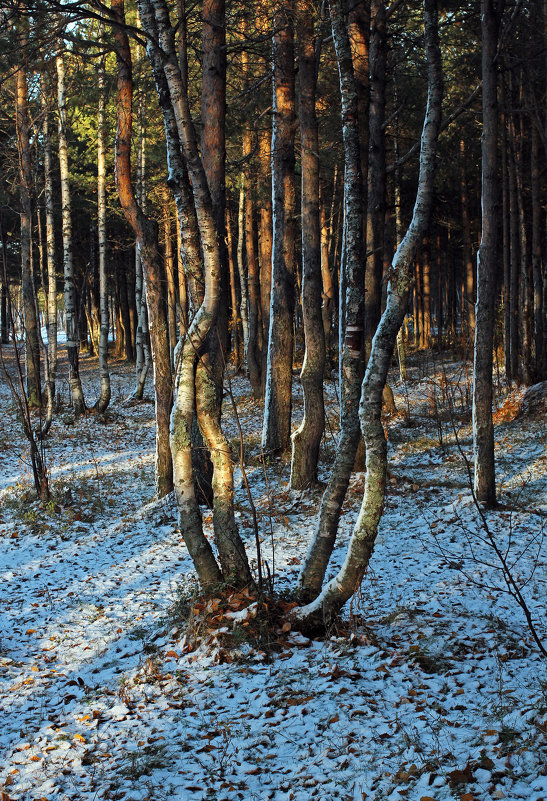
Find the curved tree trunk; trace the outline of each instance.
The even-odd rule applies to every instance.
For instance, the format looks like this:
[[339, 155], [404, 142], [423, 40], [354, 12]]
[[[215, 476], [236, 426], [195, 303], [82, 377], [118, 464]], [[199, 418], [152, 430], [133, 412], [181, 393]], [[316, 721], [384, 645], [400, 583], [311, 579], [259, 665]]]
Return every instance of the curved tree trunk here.
[[299, 113], [302, 155], [302, 182], [301, 193], [302, 215], [302, 311], [305, 341], [305, 353], [301, 376], [304, 399], [304, 417], [299, 427], [292, 435], [292, 453], [290, 483], [292, 489], [303, 490], [316, 481], [320, 444], [324, 429], [323, 379], [325, 368], [325, 341], [321, 308], [322, 277], [321, 272], [321, 244], [319, 202], [319, 159], [318, 126], [315, 108], [317, 76], [317, 60], [313, 18], [307, 0], [300, 0], [297, 11], [298, 15]]
[[[199, 154], [195, 129], [191, 117], [188, 95], [181, 74], [176, 52], [174, 34], [165, 0], [139, 0], [139, 9], [143, 30], [153, 38], [148, 40], [148, 53], [153, 66], [158, 56], [152, 40], [158, 41], [162, 51], [163, 72], [169, 88], [171, 111], [191, 182], [204, 266], [204, 291], [203, 300], [192, 321], [182, 350], [177, 377], [177, 388], [171, 426], [171, 444], [175, 466], [175, 490], [180, 513], [181, 529], [195, 563], [202, 585], [209, 587], [220, 577], [233, 586], [244, 586], [252, 582], [248, 561], [234, 522], [231, 472], [226, 465], [226, 449], [218, 433], [218, 413], [213, 414], [215, 431], [209, 431], [203, 412], [209, 413], [213, 399], [211, 391], [201, 392], [200, 380], [195, 377], [197, 356], [206, 338], [213, 329], [219, 307], [222, 289], [218, 228], [205, 168]], [[215, 470], [214, 483], [216, 487], [221, 485], [219, 506], [215, 513], [222, 512], [223, 522], [230, 521], [229, 529], [216, 542], [222, 567], [220, 572], [202, 531], [191, 472], [191, 450], [190, 427], [194, 407], [198, 414], [198, 420], [208, 441]], [[213, 392], [218, 393], [218, 377], [213, 373]], [[218, 394], [214, 400], [216, 410], [218, 407]], [[198, 395], [198, 403], [194, 406], [194, 398]], [[203, 363], [200, 369], [207, 369], [207, 364]], [[215, 534], [220, 530], [215, 522]]]
[[345, 497], [361, 433], [359, 425], [358, 408], [361, 383], [364, 371], [363, 309], [364, 261], [362, 249], [363, 215], [363, 189], [361, 169], [358, 113], [349, 37], [344, 21], [340, 0], [332, 0], [330, 6], [333, 35], [339, 72], [345, 161], [344, 182], [345, 214], [345, 258], [341, 269], [340, 284], [344, 288], [345, 308], [340, 310], [340, 318], [345, 317], [345, 335], [340, 367], [341, 381], [341, 429], [334, 463], [326, 490], [322, 498], [316, 529], [300, 577], [300, 588], [303, 599], [310, 600], [319, 594], [335, 540], [343, 501]]
[[[360, 411], [361, 427], [365, 439], [367, 468], [364, 497], [343, 566], [312, 603], [293, 611], [293, 619], [298, 626], [305, 629], [322, 626], [334, 616], [358, 588], [366, 571], [374, 545], [383, 508], [387, 465], [386, 440], [381, 421], [382, 392], [386, 379], [398, 331], [404, 318], [412, 279], [412, 260], [427, 228], [432, 202], [436, 146], [441, 121], [442, 75], [437, 26], [437, 10], [435, 0], [425, 0], [425, 39], [428, 67], [428, 101], [421, 142], [420, 169], [417, 194], [411, 224], [393, 259], [386, 306], [374, 338], [361, 393]], [[331, 2], [331, 14], [335, 3]]]

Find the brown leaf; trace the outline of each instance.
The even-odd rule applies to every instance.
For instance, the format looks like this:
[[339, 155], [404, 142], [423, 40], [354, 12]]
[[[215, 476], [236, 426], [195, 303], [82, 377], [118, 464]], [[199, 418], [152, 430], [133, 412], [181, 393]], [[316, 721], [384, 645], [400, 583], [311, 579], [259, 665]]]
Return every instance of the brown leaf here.
[[456, 769], [448, 773], [448, 779], [451, 786], [453, 786], [470, 782], [473, 780], [473, 776], [471, 768], [469, 764], [462, 770]]
[[287, 621], [282, 626], [281, 631], [284, 633], [286, 633], [290, 631], [291, 629], [291, 623]]
[[177, 653], [173, 650], [169, 650], [165, 655], [166, 659], [178, 659], [179, 657]]
[[327, 722], [327, 725], [331, 725], [339, 721], [339, 716], [340, 715], [336, 714], [334, 716], [330, 718]]

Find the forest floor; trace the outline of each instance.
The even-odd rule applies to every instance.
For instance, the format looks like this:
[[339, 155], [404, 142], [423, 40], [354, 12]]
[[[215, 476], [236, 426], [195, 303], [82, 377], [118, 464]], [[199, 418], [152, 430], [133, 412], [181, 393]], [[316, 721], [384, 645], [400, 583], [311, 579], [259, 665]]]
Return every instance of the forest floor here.
[[[123, 405], [134, 384], [131, 365], [112, 364], [113, 401], [105, 421], [89, 415], [74, 422], [67, 404], [56, 416], [46, 451], [53, 500], [45, 509], [34, 501], [27, 449], [5, 378], [0, 375], [0, 787], [2, 800], [92, 801], [96, 799], [210, 801], [405, 799], [419, 801], [510, 799], [547, 800], [547, 670], [520, 609], [505, 591], [500, 569], [472, 500], [464, 457], [471, 458], [469, 364], [430, 356], [410, 359], [406, 384], [391, 376], [399, 413], [385, 422], [389, 437], [389, 482], [385, 512], [370, 568], [342, 623], [322, 640], [309, 640], [281, 625], [274, 630], [245, 593], [204, 603], [198, 598], [193, 568], [180, 536], [173, 500], [154, 502], [154, 408], [152, 402]], [[516, 392], [496, 416], [496, 454], [500, 509], [486, 513], [487, 523], [522, 588], [540, 637], [547, 637], [547, 551], [543, 541], [547, 512], [545, 417], [516, 414], [521, 393]], [[296, 581], [315, 523], [322, 487], [301, 494], [287, 491], [289, 464], [284, 460], [263, 463], [260, 457], [261, 409], [244, 378], [235, 377], [232, 386], [245, 439], [249, 481], [258, 516], [263, 552], [279, 595], [287, 598]], [[353, 475], [330, 573], [341, 563], [362, 496], [363, 473]], [[335, 383], [326, 383], [329, 424], [322, 454], [320, 479], [325, 482], [335, 447], [337, 413]], [[251, 558], [255, 555], [251, 508], [237, 471], [236, 511]], [[99, 395], [96, 361], [83, 358], [83, 379], [90, 406]], [[227, 404], [225, 429], [237, 453], [237, 427]], [[295, 379], [295, 424], [302, 414], [299, 382]], [[58, 384], [66, 405], [68, 388], [64, 374]], [[204, 525], [211, 536], [210, 514], [204, 509]]]

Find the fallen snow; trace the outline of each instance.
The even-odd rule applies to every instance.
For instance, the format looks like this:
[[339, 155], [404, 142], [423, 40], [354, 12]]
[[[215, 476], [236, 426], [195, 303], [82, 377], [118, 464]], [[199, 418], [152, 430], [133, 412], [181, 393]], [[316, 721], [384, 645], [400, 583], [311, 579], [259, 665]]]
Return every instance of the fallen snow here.
[[[109, 799], [250, 800], [369, 799], [547, 799], [547, 673], [520, 610], [506, 594], [470, 495], [466, 469], [439, 396], [432, 400], [442, 382], [438, 364], [428, 377], [410, 369], [407, 387], [394, 383], [398, 408], [410, 410], [410, 421], [390, 421], [390, 479], [385, 513], [371, 567], [347, 614], [350, 634], [334, 631], [326, 641], [312, 641], [289, 631], [281, 651], [270, 659], [246, 646], [237, 661], [219, 664], [211, 647], [185, 653], [184, 625], [174, 621], [173, 606], [196, 585], [191, 563], [181, 540], [172, 499], [153, 501], [153, 404], [122, 405], [133, 384], [132, 368], [114, 364], [111, 420], [103, 425], [90, 416], [72, 424], [66, 410], [57, 416], [46, 449], [55, 502], [44, 512], [31, 499], [27, 448], [20, 435], [5, 381], [0, 381], [1, 534], [3, 538], [0, 607], [0, 785], [7, 799], [55, 801]], [[486, 516], [498, 543], [508, 553], [542, 638], [546, 633], [546, 553], [542, 539], [546, 508], [545, 432], [539, 423], [520, 421], [496, 428], [498, 472], [505, 507]], [[243, 378], [232, 382], [242, 426], [249, 439], [249, 478], [261, 525], [263, 555], [275, 573], [278, 592], [293, 586], [313, 528], [321, 491], [297, 494], [287, 492], [288, 466], [279, 460], [263, 469], [259, 462], [260, 413]], [[341, 562], [362, 494], [363, 475], [352, 477], [331, 573]], [[239, 480], [235, 499], [239, 522], [252, 559], [254, 538], [249, 503]], [[100, 393], [94, 361], [83, 359], [83, 374], [89, 399]], [[456, 404], [461, 448], [470, 455], [471, 441], [464, 406]], [[448, 366], [449, 385], [464, 393], [465, 369], [461, 363]], [[326, 479], [335, 441], [328, 434], [321, 478]], [[334, 387], [327, 386], [328, 414], [335, 425]], [[231, 626], [253, 612], [243, 610], [227, 618]], [[227, 436], [238, 436], [228, 409]], [[298, 395], [295, 424], [302, 410]]]

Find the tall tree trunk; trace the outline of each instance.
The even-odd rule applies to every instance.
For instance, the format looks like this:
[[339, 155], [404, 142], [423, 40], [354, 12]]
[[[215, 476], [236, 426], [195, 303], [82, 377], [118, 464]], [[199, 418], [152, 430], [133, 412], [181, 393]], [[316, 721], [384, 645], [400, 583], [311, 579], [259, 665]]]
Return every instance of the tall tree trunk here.
[[47, 295], [47, 312], [48, 364], [50, 391], [54, 398], [55, 390], [57, 370], [57, 294], [55, 246], [53, 183], [52, 160], [52, 151], [49, 124], [47, 84], [44, 76], [42, 83], [42, 131], [44, 143], [44, 185], [46, 228]]
[[[520, 382], [520, 375], [519, 352], [520, 348], [519, 325], [519, 240], [518, 231], [518, 210], [516, 170], [514, 154], [515, 150], [514, 124], [510, 113], [508, 119], [508, 132], [509, 148], [508, 157], [509, 199], [509, 226], [510, 248], [510, 328], [511, 350], [511, 379]], [[509, 102], [511, 102], [511, 91], [509, 91]]]
[[[174, 34], [165, 0], [139, 0], [139, 9], [143, 30], [157, 42], [163, 51], [163, 72], [168, 85], [173, 117], [191, 182], [204, 264], [204, 290], [203, 301], [194, 317], [185, 341], [178, 367], [175, 400], [172, 417], [171, 443], [175, 468], [175, 492], [180, 514], [181, 528], [202, 584], [208, 588], [222, 578], [230, 584], [240, 586], [252, 583], [249, 565], [234, 521], [232, 466], [228, 447], [217, 418], [218, 402], [218, 383], [209, 363], [202, 359], [197, 363], [196, 355], [215, 324], [222, 291], [219, 238], [207, 173], [199, 154], [195, 129], [192, 121], [188, 96], [182, 78], [175, 48]], [[213, 486], [215, 491], [213, 517], [216, 542], [222, 567], [221, 574], [201, 528], [191, 472], [191, 425], [194, 409], [194, 399], [199, 424], [208, 444], [215, 471]], [[153, 55], [154, 42], [148, 39], [148, 52], [152, 63], [157, 56]]]
[[69, 365], [69, 382], [75, 415], [80, 415], [86, 412], [86, 407], [79, 372], [78, 318], [76, 304], [76, 292], [74, 280], [72, 230], [71, 207], [71, 198], [69, 176], [67, 134], [65, 82], [65, 74], [63, 57], [60, 52], [56, 57], [57, 77], [58, 112], [58, 133], [59, 161], [61, 182], [62, 226], [63, 252], [65, 319], [67, 352]]
[[367, 262], [365, 290], [365, 349], [367, 357], [370, 351], [372, 340], [381, 315], [381, 308], [386, 192], [385, 122], [387, 43], [386, 4], [383, 0], [371, 0], [370, 75], [370, 91], [369, 132], [370, 137], [367, 214]]
[[432, 202], [436, 144], [441, 121], [442, 77], [440, 53], [438, 42], [436, 0], [425, 0], [425, 38], [428, 66], [428, 102], [422, 135], [418, 187], [413, 216], [410, 226], [393, 259], [390, 282], [388, 288], [386, 307], [374, 338], [361, 393], [360, 412], [361, 426], [366, 445], [367, 468], [364, 497], [343, 566], [312, 603], [294, 610], [292, 614], [296, 624], [305, 629], [327, 624], [358, 588], [367, 569], [374, 545], [383, 508], [387, 467], [387, 446], [381, 419], [382, 394], [398, 331], [404, 318], [412, 280], [411, 265], [416, 249], [426, 233]]
[[310, 601], [319, 593], [334, 544], [343, 501], [346, 494], [360, 436], [358, 409], [361, 382], [364, 374], [363, 286], [364, 280], [363, 235], [363, 189], [361, 168], [357, 101], [348, 33], [345, 24], [340, 0], [331, 0], [330, 11], [340, 84], [345, 162], [344, 180], [345, 212], [345, 251], [344, 268], [341, 272], [340, 283], [344, 288], [345, 308], [339, 312], [345, 319], [345, 334], [341, 362], [341, 428], [335, 460], [321, 504], [314, 536], [301, 572], [300, 585], [302, 597]]
[[326, 371], [329, 372], [332, 366], [332, 357], [331, 346], [333, 322], [334, 298], [334, 284], [333, 280], [332, 269], [329, 258], [329, 228], [327, 214], [327, 207], [323, 189], [320, 194], [321, 262], [322, 290], [322, 316], [325, 345], [325, 361]]
[[98, 70], [98, 83], [99, 97], [97, 127], [97, 167], [98, 171], [97, 190], [98, 223], [99, 283], [100, 325], [99, 347], [98, 351], [101, 388], [101, 392], [95, 408], [98, 413], [103, 414], [109, 405], [111, 396], [110, 377], [108, 365], [108, 344], [109, 324], [108, 301], [108, 285], [106, 255], [107, 240], [106, 235], [106, 127], [105, 114], [106, 98], [105, 75], [105, 58], [101, 57]]
[[507, 162], [508, 156], [507, 130], [506, 123], [506, 110], [504, 92], [504, 81], [500, 80], [501, 106], [501, 150], [502, 172], [502, 242], [503, 264], [503, 291], [504, 333], [504, 364], [506, 381], [510, 385], [512, 380], [511, 361], [511, 321], [510, 300], [511, 290], [510, 277], [511, 273], [509, 220], [509, 179]]
[[537, 127], [533, 123], [532, 128], [531, 159], [532, 220], [532, 264], [533, 286], [534, 358], [534, 378], [536, 382], [543, 381], [545, 376], [544, 325], [545, 311], [543, 307], [543, 289], [541, 243], [541, 215], [540, 192], [540, 170], [539, 137]]
[[259, 142], [258, 147], [259, 153], [260, 201], [258, 239], [259, 251], [259, 279], [263, 335], [261, 359], [261, 377], [262, 381], [261, 394], [264, 395], [267, 370], [267, 362], [270, 322], [270, 303], [271, 281], [272, 251], [272, 216], [271, 137], [266, 130], [259, 133]]
[[169, 346], [172, 370], [174, 369], [174, 353], [178, 338], [177, 334], [176, 311], [176, 296], [175, 269], [172, 242], [171, 207], [171, 196], [168, 187], [164, 185], [162, 198], [163, 202], [163, 229], [164, 251], [164, 266], [167, 284], [167, 314], [169, 334]]
[[236, 369], [239, 370], [241, 359], [240, 336], [240, 321], [238, 313], [237, 292], [235, 272], [232, 226], [232, 218], [229, 199], [227, 199], [226, 221], [227, 239], [227, 253], [230, 281], [231, 309], [231, 350], [233, 363]]
[[165, 314], [158, 245], [157, 227], [143, 212], [136, 199], [131, 179], [132, 90], [132, 70], [131, 53], [125, 27], [124, 0], [112, 0], [112, 11], [118, 24], [114, 29], [118, 74], [116, 157], [116, 181], [121, 205], [125, 215], [135, 234], [142, 261], [146, 287], [150, 334], [153, 356], [156, 405], [156, 490], [159, 497], [166, 495], [173, 489], [173, 471], [169, 435], [170, 415], [172, 403], [171, 373], [169, 354], [168, 329]]
[[422, 251], [422, 276], [423, 280], [422, 287], [423, 291], [422, 295], [423, 303], [423, 347], [427, 349], [431, 348], [432, 344], [431, 337], [431, 253], [429, 238], [426, 237], [423, 244]]
[[477, 291], [474, 356], [473, 407], [473, 441], [475, 465], [474, 488], [477, 499], [490, 506], [496, 504], [494, 449], [494, 436], [492, 414], [492, 386], [494, 307], [496, 287], [497, 234], [499, 205], [497, 171], [497, 65], [496, 60], [500, 11], [498, 0], [481, 0], [482, 66], [482, 94], [483, 130], [481, 143], [482, 165], [482, 189], [481, 193], [482, 223], [481, 239], [477, 261]]
[[315, 108], [317, 64], [314, 19], [307, 0], [300, 0], [297, 8], [298, 20], [299, 106], [302, 170], [301, 200], [302, 208], [302, 308], [305, 342], [305, 353], [301, 376], [304, 399], [304, 416], [299, 428], [292, 434], [292, 453], [290, 483], [292, 489], [303, 490], [316, 481], [320, 444], [324, 429], [323, 381], [325, 368], [325, 343], [321, 305], [322, 278], [321, 273], [321, 244], [319, 202], [319, 157], [318, 126]]
[[[17, 145], [19, 162], [20, 198], [21, 264], [26, 375], [26, 388], [28, 405], [40, 407], [42, 401], [41, 390], [39, 336], [39, 323], [32, 270], [32, 210], [31, 206], [32, 172], [30, 134], [30, 120], [28, 106], [28, 92], [25, 66], [21, 65], [17, 68], [16, 77], [15, 108], [16, 114]], [[20, 55], [25, 59], [26, 32], [20, 36], [21, 51]]]
[[245, 174], [242, 172], [240, 176], [240, 183], [238, 209], [237, 263], [240, 288], [240, 316], [242, 327], [244, 347], [244, 355], [246, 359], [249, 339], [248, 312], [248, 298], [247, 277], [245, 269], [244, 251], [245, 247], [245, 194], [246, 186]]
[[[135, 247], [135, 301], [137, 312], [137, 321], [135, 341], [136, 373], [136, 383], [135, 390], [131, 398], [135, 400], [142, 400], [147, 376], [149, 371], [151, 361], [150, 350], [150, 340], [148, 328], [148, 316], [141, 254], [137, 241]], [[146, 150], [145, 127], [145, 105], [144, 94], [142, 91], [139, 96], [138, 112], [137, 165], [136, 199], [145, 215], [146, 213]]]
[[270, 322], [262, 445], [265, 451], [277, 453], [287, 451], [290, 445], [292, 394], [293, 318], [295, 299], [295, 203], [294, 150], [295, 86], [294, 63], [293, 0], [276, 0], [272, 48], [273, 76], [272, 180], [273, 217], [272, 283], [271, 287]]
[[461, 161], [460, 174], [462, 225], [463, 265], [464, 274], [463, 281], [465, 289], [464, 297], [466, 314], [465, 317], [467, 325], [469, 341], [473, 340], [474, 334], [474, 269], [472, 255], [471, 233], [468, 196], [467, 184], [465, 150], [465, 140], [461, 137], [460, 144], [460, 157]]

